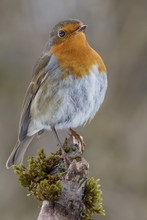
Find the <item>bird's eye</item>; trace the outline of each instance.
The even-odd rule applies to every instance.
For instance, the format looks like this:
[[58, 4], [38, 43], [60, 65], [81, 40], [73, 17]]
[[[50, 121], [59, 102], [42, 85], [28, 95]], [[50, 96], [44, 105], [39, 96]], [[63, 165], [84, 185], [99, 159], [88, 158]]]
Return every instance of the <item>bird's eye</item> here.
[[65, 35], [65, 31], [61, 30], [58, 32], [58, 36], [61, 38], [63, 38]]

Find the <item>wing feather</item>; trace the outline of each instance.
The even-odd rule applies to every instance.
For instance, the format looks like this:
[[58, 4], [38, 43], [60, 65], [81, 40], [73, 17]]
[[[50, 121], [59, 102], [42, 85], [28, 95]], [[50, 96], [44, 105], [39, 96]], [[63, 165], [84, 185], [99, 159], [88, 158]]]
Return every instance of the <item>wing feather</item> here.
[[18, 137], [20, 141], [23, 141], [27, 135], [27, 132], [29, 124], [31, 119], [30, 114], [30, 109], [31, 103], [37, 92], [40, 87], [41, 84], [43, 79], [47, 73], [48, 71], [46, 68], [50, 60], [51, 55], [48, 53], [44, 53], [39, 59], [34, 69], [33, 77], [31, 82], [29, 86], [25, 95], [24, 101], [22, 107], [22, 111], [20, 119], [19, 128], [19, 132]]

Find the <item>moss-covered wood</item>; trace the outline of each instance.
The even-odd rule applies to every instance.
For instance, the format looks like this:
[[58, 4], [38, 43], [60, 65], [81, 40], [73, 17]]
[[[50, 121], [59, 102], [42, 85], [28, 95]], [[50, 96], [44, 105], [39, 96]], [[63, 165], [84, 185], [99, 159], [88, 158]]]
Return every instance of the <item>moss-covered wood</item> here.
[[[99, 180], [95, 180], [94, 178], [89, 178], [88, 175], [89, 164], [87, 162], [82, 156], [83, 148], [80, 141], [74, 139], [72, 132], [70, 136], [65, 142], [65, 146], [64, 149], [67, 155], [68, 161], [66, 165], [62, 157], [60, 148], [56, 153], [53, 153], [47, 158], [42, 148], [36, 157], [31, 157], [28, 161], [28, 166], [20, 165], [14, 166], [14, 171], [17, 175], [22, 186], [27, 188], [29, 196], [32, 196], [40, 201], [44, 201], [42, 207], [38, 220], [43, 220], [45, 215], [47, 217], [44, 219], [55, 219], [86, 220], [91, 220], [94, 213], [105, 215], [105, 212], [102, 206], [102, 192], [100, 188]], [[52, 214], [52, 218], [51, 217], [51, 212]]]

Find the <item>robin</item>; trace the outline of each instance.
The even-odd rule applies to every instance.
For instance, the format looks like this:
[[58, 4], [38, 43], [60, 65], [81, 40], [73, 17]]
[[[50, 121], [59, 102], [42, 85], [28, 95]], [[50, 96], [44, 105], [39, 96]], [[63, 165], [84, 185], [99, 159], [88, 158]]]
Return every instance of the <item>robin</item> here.
[[8, 168], [15, 164], [19, 164], [23, 162], [23, 158], [27, 148], [32, 140], [37, 134], [41, 134], [46, 130], [52, 130], [56, 137], [59, 145], [62, 146], [62, 145], [56, 131], [60, 129], [68, 129], [83, 125], [94, 117], [103, 102], [107, 88], [107, 77], [105, 64], [99, 54], [93, 49], [92, 49], [87, 41], [85, 34], [86, 25], [78, 19], [69, 19], [58, 23], [52, 30], [48, 41], [34, 68], [32, 79], [26, 93], [22, 109], [19, 126], [18, 140], [7, 162], [6, 166]]

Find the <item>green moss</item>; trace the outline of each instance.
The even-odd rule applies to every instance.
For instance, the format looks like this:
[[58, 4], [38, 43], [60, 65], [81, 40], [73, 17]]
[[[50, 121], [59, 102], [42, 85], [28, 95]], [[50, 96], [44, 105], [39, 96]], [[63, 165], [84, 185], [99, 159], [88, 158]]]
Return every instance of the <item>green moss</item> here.
[[[44, 201], [42, 200], [55, 201], [60, 198], [61, 192], [63, 186], [61, 182], [62, 178], [64, 178], [64, 175], [67, 169], [62, 158], [61, 148], [56, 153], [52, 153], [47, 159], [43, 149], [41, 149], [38, 153], [36, 157], [32, 157], [28, 159], [28, 166], [26, 167], [23, 165], [16, 165], [13, 167], [16, 174], [17, 175], [22, 186], [27, 188], [29, 196], [33, 196], [39, 200]], [[105, 215], [105, 212], [102, 206], [102, 192], [100, 187], [99, 180], [94, 180], [94, 178], [88, 178], [86, 182], [83, 201], [85, 208], [81, 216], [81, 220], [92, 220], [93, 213], [97, 213], [101, 215]], [[66, 153], [70, 155], [71, 151], [75, 151], [75, 147], [65, 147]], [[81, 161], [81, 156], [75, 156], [75, 157], [71, 155], [71, 160], [76, 159], [77, 161]]]
[[[61, 158], [61, 153], [59, 150], [54, 154], [52, 153], [50, 157], [48, 158], [47, 159], [43, 149], [41, 149], [36, 157], [31, 157], [28, 161], [28, 167], [26, 168], [25, 166], [21, 165], [15, 165], [14, 167], [14, 171], [18, 176], [20, 182], [23, 187], [26, 187], [29, 193], [27, 194], [30, 196], [36, 197], [38, 199], [42, 201], [44, 200], [53, 201], [58, 200], [60, 196], [62, 187], [61, 180], [62, 177], [64, 173], [62, 172], [66, 170], [63, 161]], [[54, 172], [52, 173], [56, 166], [56, 165], [60, 163], [61, 164], [60, 168], [60, 172], [58, 169], [58, 173]]]
[[75, 157], [75, 158], [77, 162], [81, 162], [82, 159], [81, 156], [79, 156]]
[[65, 146], [64, 149], [65, 152], [68, 153], [73, 152], [71, 151], [76, 151], [76, 147], [74, 146]]
[[58, 175], [54, 175], [54, 176], [49, 175], [48, 179], [45, 179], [40, 182], [40, 184], [38, 184], [36, 189], [34, 194], [34, 190], [32, 194], [32, 195], [38, 197], [36, 198], [40, 200], [44, 201], [42, 200], [54, 201], [58, 200], [60, 197], [62, 186], [62, 184], [61, 183]]
[[100, 188], [99, 179], [98, 180], [94, 180], [94, 178], [88, 178], [86, 182], [86, 186], [84, 194], [83, 203], [84, 201], [85, 208], [84, 212], [82, 214], [81, 220], [92, 220], [92, 217], [94, 213], [100, 214], [101, 215], [105, 215], [105, 211], [102, 206], [102, 192]]

